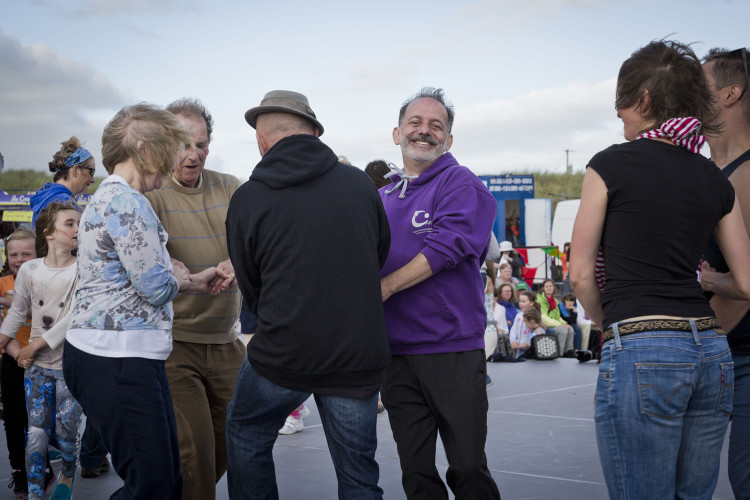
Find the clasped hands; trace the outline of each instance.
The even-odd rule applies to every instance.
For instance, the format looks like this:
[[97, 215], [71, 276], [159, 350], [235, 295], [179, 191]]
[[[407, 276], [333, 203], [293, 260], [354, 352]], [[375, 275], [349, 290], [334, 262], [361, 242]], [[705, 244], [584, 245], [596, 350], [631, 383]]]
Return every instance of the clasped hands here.
[[39, 337], [22, 348], [19, 342], [15, 339], [11, 339], [5, 346], [5, 352], [11, 356], [17, 363], [20, 368], [27, 369], [30, 367], [36, 357], [38, 350], [46, 344], [43, 338]]
[[216, 295], [236, 285], [236, 279], [233, 267], [229, 259], [219, 263], [214, 267], [210, 267], [198, 273], [191, 274], [185, 265], [181, 262], [175, 259], [171, 259], [174, 274], [178, 281], [181, 291], [206, 292]]
[[36, 356], [36, 350], [31, 349], [32, 345], [27, 345], [18, 352], [16, 359], [18, 366], [24, 369], [29, 369], [34, 360]]

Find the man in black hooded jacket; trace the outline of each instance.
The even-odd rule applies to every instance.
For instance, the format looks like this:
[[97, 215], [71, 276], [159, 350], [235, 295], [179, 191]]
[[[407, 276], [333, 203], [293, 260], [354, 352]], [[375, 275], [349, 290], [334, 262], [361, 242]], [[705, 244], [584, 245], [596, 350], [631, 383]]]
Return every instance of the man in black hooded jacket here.
[[[336, 154], [317, 138], [324, 130], [302, 94], [285, 90], [268, 92], [259, 106], [249, 110], [244, 117], [254, 129], [262, 158], [247, 183], [240, 187], [231, 201], [226, 222], [228, 248], [241, 292], [258, 321], [255, 335], [250, 342], [229, 410], [227, 425], [229, 498], [278, 498], [272, 454], [273, 444], [287, 416], [313, 393], [337, 474], [340, 498], [382, 498], [374, 456], [376, 448], [377, 393], [385, 366], [390, 358], [382, 310], [379, 271], [388, 254], [390, 239], [389, 225], [378, 193], [364, 171], [338, 162]], [[307, 270], [303, 281], [293, 271], [297, 266]]]

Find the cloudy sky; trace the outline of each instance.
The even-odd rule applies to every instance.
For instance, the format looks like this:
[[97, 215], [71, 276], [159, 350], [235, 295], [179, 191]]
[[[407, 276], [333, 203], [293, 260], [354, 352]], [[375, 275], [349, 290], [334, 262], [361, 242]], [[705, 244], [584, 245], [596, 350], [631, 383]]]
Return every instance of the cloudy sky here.
[[26, 0], [0, 4], [0, 152], [5, 156], [5, 168], [45, 169], [62, 140], [76, 134], [94, 154], [101, 176], [100, 141], [103, 125], [124, 105], [145, 101], [163, 105], [183, 96], [199, 97], [212, 113], [216, 124], [207, 167], [246, 179], [259, 159], [253, 131], [244, 121], [244, 111], [258, 104], [267, 90], [288, 89], [305, 93], [326, 131], [321, 140], [362, 168], [376, 157], [401, 164], [400, 152], [390, 138], [401, 102], [423, 86], [443, 87], [456, 109], [452, 153], [478, 175], [534, 170], [564, 172], [566, 151], [571, 149], [570, 162], [578, 171], [596, 151], [624, 139], [613, 107], [615, 80], [620, 64], [635, 50], [654, 39], [666, 37], [692, 43], [699, 57], [715, 46], [733, 48], [750, 45], [747, 34], [750, 3], [745, 0], [681, 0], [669, 2], [638, 0], [512, 0], [411, 2], [384, 0], [369, 2], [338, 1], [144, 0]]

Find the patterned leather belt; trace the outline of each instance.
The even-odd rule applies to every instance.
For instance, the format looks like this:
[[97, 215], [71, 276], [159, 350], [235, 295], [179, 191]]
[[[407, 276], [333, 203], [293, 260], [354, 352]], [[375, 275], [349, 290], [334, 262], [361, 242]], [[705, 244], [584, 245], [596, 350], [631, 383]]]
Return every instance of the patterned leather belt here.
[[[669, 331], [692, 332], [692, 328], [689, 321], [685, 319], [653, 319], [651, 320], [642, 320], [622, 323], [618, 326], [619, 336], [624, 336], [646, 332], [657, 331]], [[715, 330], [718, 334], [725, 334], [716, 318], [702, 318], [695, 320], [696, 327], [699, 332], [710, 330]], [[612, 327], [608, 327], [602, 334], [602, 344], [614, 338], [614, 332]]]

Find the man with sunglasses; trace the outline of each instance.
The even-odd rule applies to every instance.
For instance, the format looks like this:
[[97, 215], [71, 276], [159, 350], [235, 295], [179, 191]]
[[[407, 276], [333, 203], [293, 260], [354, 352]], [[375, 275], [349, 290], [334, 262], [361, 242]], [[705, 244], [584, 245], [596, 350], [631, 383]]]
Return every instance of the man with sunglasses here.
[[[749, 78], [746, 48], [736, 50], [712, 49], [704, 59], [703, 67], [724, 126], [720, 136], [707, 136], [712, 160], [730, 180], [743, 213], [746, 229], [750, 234], [750, 96], [746, 96]], [[730, 480], [736, 499], [750, 499], [750, 302], [733, 300], [715, 295], [711, 300], [711, 304], [721, 325], [726, 332], [735, 365], [734, 406], [729, 444], [728, 471]], [[713, 238], [704, 255], [704, 260], [721, 272], [730, 271]]]

